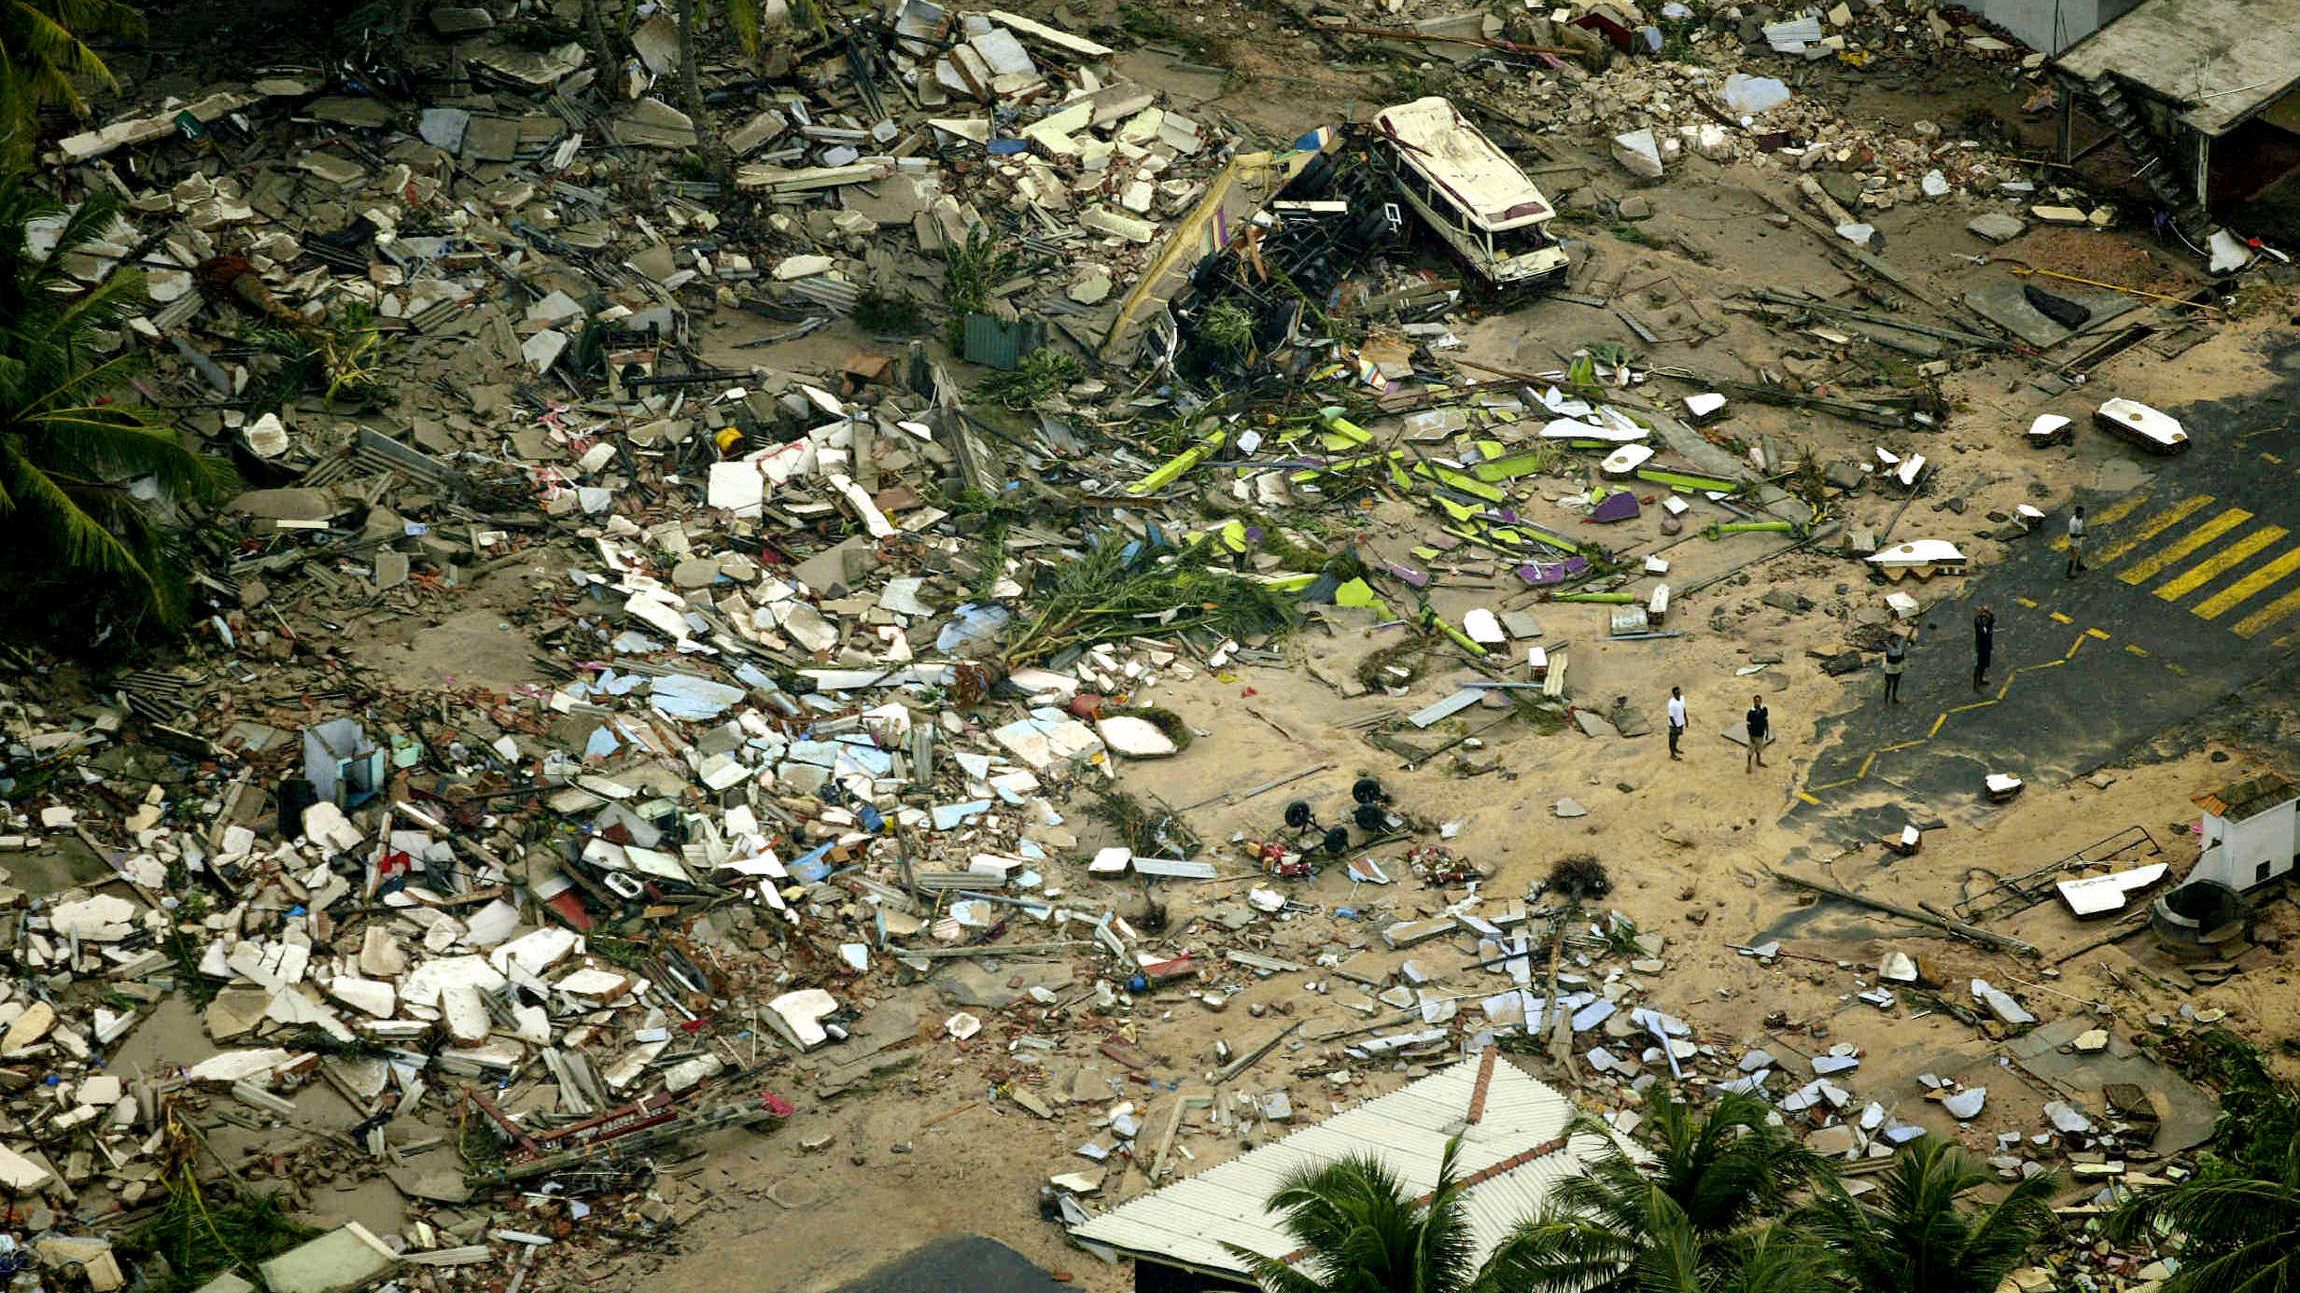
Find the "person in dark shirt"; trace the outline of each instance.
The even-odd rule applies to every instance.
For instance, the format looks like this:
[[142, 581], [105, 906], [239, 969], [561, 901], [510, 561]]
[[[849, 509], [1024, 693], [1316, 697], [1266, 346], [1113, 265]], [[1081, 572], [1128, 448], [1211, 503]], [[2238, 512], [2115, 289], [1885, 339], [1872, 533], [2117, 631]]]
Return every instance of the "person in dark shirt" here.
[[1748, 754], [1744, 771], [1753, 771], [1755, 767], [1764, 766], [1762, 751], [1769, 738], [1769, 712], [1761, 696], [1752, 697], [1752, 705], [1746, 715], [1746, 727], [1748, 738]]
[[1995, 620], [1992, 608], [1984, 603], [1976, 611], [1973, 622], [1975, 661], [1973, 688], [1977, 691], [1982, 689], [1986, 684], [1992, 657]]

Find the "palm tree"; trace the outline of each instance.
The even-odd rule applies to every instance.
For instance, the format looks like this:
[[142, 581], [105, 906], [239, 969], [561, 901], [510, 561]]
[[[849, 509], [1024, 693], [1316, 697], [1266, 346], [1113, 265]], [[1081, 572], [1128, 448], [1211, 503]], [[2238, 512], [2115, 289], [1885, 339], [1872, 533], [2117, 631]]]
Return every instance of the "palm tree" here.
[[2273, 1169], [2256, 1172], [2225, 1162], [2186, 1181], [2142, 1194], [2114, 1218], [2110, 1234], [2121, 1239], [2166, 1230], [2178, 1236], [2179, 1267], [2165, 1283], [2165, 1293], [2293, 1293], [2300, 1288], [2300, 1137], [2295, 1137]]
[[1224, 1245], [1269, 1293], [1463, 1293], [1473, 1287], [1472, 1245], [1456, 1170], [1460, 1144], [1458, 1136], [1446, 1144], [1436, 1187], [1423, 1199], [1410, 1198], [1396, 1175], [1374, 1156], [1353, 1156], [1320, 1166], [1299, 1169], [1283, 1178], [1267, 1203], [1283, 1216], [1285, 1229], [1301, 1250], [1291, 1260], [1228, 1244]]
[[[1794, 1192], [1828, 1173], [1828, 1161], [1808, 1150], [1782, 1127], [1770, 1121], [1771, 1108], [1761, 1097], [1739, 1092], [1722, 1092], [1704, 1114], [1664, 1092], [1647, 1103], [1647, 1138], [1652, 1159], [1643, 1172], [1684, 1211], [1697, 1233], [1712, 1236], [1730, 1231], [1755, 1215], [1780, 1209]], [[1609, 1158], [1604, 1163], [1605, 1174], [1618, 1177], [1632, 1166], [1626, 1159]]]
[[1754, 1289], [1813, 1289], [1821, 1283], [1821, 1253], [1787, 1227], [1751, 1223], [1784, 1207], [1793, 1192], [1828, 1175], [1828, 1164], [1767, 1120], [1768, 1106], [1754, 1095], [1725, 1092], [1704, 1112], [1660, 1091], [1648, 1101], [1651, 1148], [1642, 1164], [1615, 1148], [1554, 1189], [1541, 1214], [1521, 1225], [1496, 1251], [1490, 1264], [1504, 1288], [1564, 1293], [1603, 1287], [1670, 1293], [1733, 1286]]
[[37, 114], [42, 107], [63, 106], [82, 114], [86, 106], [80, 92], [83, 84], [115, 85], [110, 69], [86, 42], [92, 37], [140, 35], [143, 25], [139, 14], [119, 0], [0, 0], [0, 174], [16, 172], [31, 160], [38, 131]]
[[1867, 1293], [1992, 1293], [2052, 1221], [2047, 1201], [2053, 1187], [2051, 1177], [2026, 1178], [1995, 1204], [1968, 1206], [1966, 1196], [1995, 1179], [1992, 1173], [1950, 1142], [1927, 1136], [1905, 1148], [1890, 1171], [1881, 1177], [1873, 1201], [1855, 1199], [1841, 1188], [1831, 1190], [1805, 1217], [1811, 1229], [1829, 1248], [1842, 1279]]
[[1717, 1235], [1700, 1234], [1682, 1208], [1657, 1185], [1637, 1193], [1609, 1187], [1601, 1202], [1583, 1197], [1576, 1206], [1597, 1211], [1577, 1211], [1553, 1199], [1541, 1215], [1516, 1229], [1489, 1257], [1480, 1293], [1585, 1293], [1834, 1293], [1828, 1254], [1808, 1236], [1783, 1221], [1763, 1221]]
[[9, 528], [10, 589], [21, 594], [27, 579], [98, 576], [117, 582], [133, 606], [171, 624], [180, 618], [186, 600], [183, 582], [170, 556], [170, 533], [131, 488], [132, 480], [150, 477], [164, 502], [210, 501], [227, 494], [235, 482], [223, 460], [191, 451], [146, 409], [114, 400], [110, 393], [125, 377], [126, 356], [98, 362], [95, 335], [132, 311], [142, 297], [140, 276], [121, 269], [93, 288], [85, 287], [64, 271], [71, 253], [95, 241], [115, 218], [110, 203], [92, 198], [65, 217], [55, 247], [43, 258], [32, 253], [30, 221], [64, 215], [63, 207], [17, 183], [0, 184], [0, 522]]
[[2225, 1080], [2212, 1157], [2194, 1178], [2140, 1194], [2110, 1219], [2109, 1234], [2116, 1241], [2167, 1235], [2181, 1262], [2166, 1284], [2165, 1293], [2295, 1293], [2300, 1290], [2300, 1093], [2274, 1079], [2251, 1045], [2218, 1028], [2197, 1038], [2203, 1060]]

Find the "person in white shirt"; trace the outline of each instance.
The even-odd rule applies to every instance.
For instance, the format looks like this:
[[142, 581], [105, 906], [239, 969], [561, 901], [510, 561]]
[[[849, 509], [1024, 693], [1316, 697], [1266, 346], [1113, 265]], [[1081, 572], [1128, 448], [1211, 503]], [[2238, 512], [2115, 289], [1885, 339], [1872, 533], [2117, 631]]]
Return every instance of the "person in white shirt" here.
[[1671, 696], [1667, 704], [1669, 757], [1673, 760], [1681, 760], [1680, 741], [1686, 726], [1687, 718], [1686, 706], [1679, 687], [1673, 687]]
[[2072, 579], [2086, 569], [2083, 554], [2086, 531], [2083, 505], [2076, 505], [2067, 523], [2067, 559], [2066, 578]]

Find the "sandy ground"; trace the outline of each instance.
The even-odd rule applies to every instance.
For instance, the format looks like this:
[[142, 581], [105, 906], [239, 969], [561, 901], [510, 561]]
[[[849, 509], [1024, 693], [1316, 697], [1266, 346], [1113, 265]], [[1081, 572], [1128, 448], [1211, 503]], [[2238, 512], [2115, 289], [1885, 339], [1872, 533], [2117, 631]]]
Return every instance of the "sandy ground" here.
[[[1288, 643], [1286, 667], [1244, 667], [1163, 685], [1145, 699], [1173, 708], [1206, 735], [1178, 759], [1125, 767], [1121, 789], [1178, 808], [1229, 873], [1244, 872], [1228, 840], [1266, 836], [1294, 797], [1339, 820], [1354, 776], [1377, 775], [1413, 817], [1458, 828], [1449, 847], [1487, 872], [1485, 893], [1523, 896], [1562, 855], [1596, 853], [1616, 883], [1608, 906], [1667, 941], [1649, 999], [1693, 1022], [1706, 1042], [1799, 1055], [1849, 1040], [1871, 1058], [1859, 1090], [1946, 1134], [1955, 1125], [1914, 1098], [1914, 1074], [1988, 1067], [1992, 1051], [1970, 1026], [1906, 1005], [1887, 1014], [1852, 999], [1887, 948], [1921, 953], [1947, 976], [2022, 974], [2041, 1015], [2093, 1014], [2123, 1037], [2182, 1007], [2218, 1011], [2264, 1044], [2300, 1035], [2288, 961], [2261, 955], [2220, 986], [2189, 983], [2140, 940], [2083, 954], [2050, 978], [1910, 925], [1802, 900], [1765, 876], [1785, 862], [1909, 902], [1951, 903], [1990, 876], [2018, 875], [2131, 823], [2148, 827], [2179, 872], [2195, 847], [2169, 828], [2196, 815], [2189, 796], [2256, 765], [2290, 761], [2288, 698], [2253, 697], [2092, 780], [2037, 786], [2012, 805], [1932, 833], [1915, 859], [1842, 846], [1783, 818], [1823, 717], [1874, 701], [1875, 677], [1826, 678], [1805, 657], [1844, 646], [1834, 614], [1787, 615], [1759, 602], [1765, 591], [1788, 587], [1829, 611], [1877, 605], [1880, 594], [1843, 558], [1802, 554], [1773, 561], [1676, 608], [1683, 638], [1609, 643], [1605, 607], [1537, 605], [1496, 574], [1448, 579], [1431, 604], [1453, 620], [1474, 605], [1531, 608], [1551, 649], [1569, 653], [1574, 697], [1598, 709], [1626, 697], [1657, 730], [1634, 741], [1537, 731], [1483, 708], [1410, 739], [1430, 745], [1475, 731], [1482, 736], [1411, 771], [1365, 737], [1365, 723], [1440, 699], [1471, 671], [1442, 663], [1400, 695], [1352, 695], [1351, 670], [1397, 633], [1340, 617]], [[933, 984], [873, 982], [868, 1019], [917, 1033], [889, 1050], [908, 1065], [831, 1098], [799, 1071], [784, 1085], [799, 1114], [772, 1135], [721, 1137], [663, 1171], [705, 1205], [672, 1239], [643, 1249], [611, 1278], [705, 1293], [826, 1291], [939, 1234], [982, 1232], [1097, 1293], [1129, 1288], [1131, 1275], [1075, 1249], [1037, 1211], [1046, 1174], [1092, 1166], [1074, 1152], [1121, 1101], [1161, 1119], [1184, 1081], [1212, 1070], [1218, 1040], [1243, 1050], [1298, 1019], [1303, 1033], [1227, 1090], [1289, 1093], [1304, 1120], [1404, 1082], [1406, 1069], [1352, 1066], [1310, 1036], [1363, 1023], [1356, 986], [1320, 969], [1259, 978], [1218, 961], [1226, 947], [1379, 975], [1405, 957], [1380, 950], [1379, 925], [1448, 900], [1393, 868], [1399, 884], [1356, 887], [1337, 869], [1283, 887], [1303, 911], [1233, 933], [1217, 922], [1243, 905], [1243, 883], [1165, 886], [1170, 943], [1208, 964], [1203, 982], [1158, 990], [1107, 1016], [1082, 1004], [1084, 981], [1062, 990], [1066, 1005], [987, 1011], [982, 1035], [957, 1044], [940, 1027], [953, 1008]], [[2109, 392], [2164, 405], [2264, 391], [2275, 317], [2228, 328], [2172, 362], [2136, 350], [2106, 364], [2091, 385], [2048, 397], [2017, 359], [1972, 366], [1945, 381], [1955, 414], [1944, 432], [1891, 436], [1782, 409], [1737, 405], [1732, 427], [1744, 438], [1858, 460], [1883, 443], [1933, 456], [1969, 513], [1948, 519], [1921, 500], [1900, 521], [1900, 538], [1952, 533], [1983, 567], [2002, 550], [1970, 537], [1986, 514], [2139, 483], [2145, 472], [2126, 451], [2094, 435], [2041, 455], [2019, 444], [2036, 413], [2083, 414]], [[1802, 230], [1773, 227], [1747, 184], [1774, 180], [1697, 162], [1663, 185], [1641, 189], [1596, 152], [1560, 142], [1600, 198], [1644, 193], [1658, 208], [1638, 244], [1583, 226], [1592, 271], [1668, 335], [1722, 320], [1721, 336], [1653, 345], [1646, 358], [1741, 378], [1784, 357], [1782, 335], [1718, 303], [1753, 283], [1836, 294], [1852, 286]], [[561, 592], [542, 564], [492, 573], [441, 616], [368, 625], [348, 640], [351, 660], [397, 687], [515, 687], [535, 681], [532, 609]], [[1195, 97], [1278, 138], [1365, 104], [1374, 90], [1352, 71], [1292, 57], [1275, 43], [1236, 47], [1255, 79], [1229, 85], [1130, 54], [1122, 71]], [[1548, 370], [1579, 345], [1623, 336], [1610, 314], [1548, 300], [1464, 327], [1461, 357], [1510, 370]], [[1905, 206], [1878, 217], [1895, 265], [1952, 281], [1974, 249], [1959, 207]], [[778, 349], [735, 349], [777, 325], [724, 311], [702, 334], [709, 361], [826, 367], [871, 341], [843, 323]], [[1693, 583], [1772, 552], [1775, 535], [1667, 543], [1651, 511], [1604, 541], [1671, 561], [1671, 579]], [[1922, 86], [1819, 82], [1857, 119], [1906, 120], [1938, 106]], [[1201, 1109], [1186, 1116], [1178, 1144], [1186, 1173], [1269, 1138], [1266, 1125], [1217, 1133]], [[174, 1005], [138, 1031], [118, 1063], [152, 1065], [198, 1042], [197, 1020]], [[395, 1227], [388, 1188], [309, 1183], [309, 1211]], [[1424, 515], [1395, 502], [1346, 521], [1375, 550], [1400, 557], [1428, 527]], [[1756, 692], [1766, 696], [1780, 740], [1757, 772], [1720, 736]], [[2056, 956], [2100, 935], [2044, 905], [1999, 926]], [[1989, 1127], [2034, 1128], [2043, 1094], [2011, 1079], [1994, 1084]], [[1668, 760], [1658, 726], [1670, 686], [1684, 687], [1693, 718], [1683, 763]], [[990, 986], [1068, 982], [1068, 965], [986, 964]], [[1499, 981], [1427, 953], [1449, 989], [1480, 994]], [[1072, 891], [1134, 914], [1142, 893], [1079, 878]], [[1882, 526], [1895, 503], [1871, 493], [1850, 502], [1848, 524]], [[1098, 1204], [1146, 1189], [1140, 1167], [1114, 1165]], [[2300, 923], [2288, 902], [2268, 911], [2263, 933], [2289, 950]], [[348, 1126], [357, 1116], [323, 1089], [310, 1098], [320, 1125]], [[1956, 87], [2003, 118], [2018, 113], [2000, 86]], [[999, 1092], [1021, 1086], [1054, 1106], [1054, 1119], [1036, 1120]], [[1099, 1049], [1113, 1038], [1153, 1058], [1138, 1074]], [[1284, 789], [1230, 803], [1222, 797], [1320, 766]], [[1785, 955], [1762, 963], [1734, 949], [1777, 938]], [[1589, 810], [1567, 821], [1553, 811], [1568, 796]], [[1738, 677], [1759, 656], [1781, 662]]]
[[[1887, 1013], [1853, 1000], [1885, 949], [1919, 952], [1947, 976], [2018, 976], [2041, 1015], [2088, 1014], [2123, 1037], [2187, 1004], [2270, 1042], [2297, 1033], [2286, 963], [2257, 953], [2247, 972], [2219, 986], [2190, 985], [2141, 938], [2081, 955], [2046, 976], [1905, 923], [1801, 899], [1765, 876], [1785, 860], [1906, 902], [1952, 903], [1997, 876], [2019, 875], [2132, 823], [2149, 828], [2178, 875], [2195, 851], [2171, 826], [2195, 819], [2189, 795], [2286, 752], [2240, 741], [2220, 764], [2205, 722], [2128, 767], [2053, 787], [1929, 836], [1919, 857], [1900, 860], [1874, 846], [1849, 852], [1782, 819], [1820, 718], [1875, 700], [1875, 676], [1827, 679], [1803, 657], [1843, 647], [1838, 620], [1765, 608], [1762, 593], [1787, 586], [1826, 606], [1874, 606], [1882, 594], [1840, 557], [1785, 557], [1682, 607], [1684, 638], [1607, 643], [1604, 607], [1533, 606], [1550, 647], [1566, 646], [1580, 704], [1628, 698], [1657, 724], [1670, 685], [1684, 686], [1693, 717], [1684, 762], [1670, 763], [1659, 731], [1635, 741], [1535, 732], [1480, 708], [1413, 740], [1482, 730], [1483, 738], [1412, 771], [1364, 738], [1363, 723], [1424, 705], [1473, 673], [1441, 665], [1402, 695], [1342, 696], [1354, 664], [1395, 637], [1357, 621], [1310, 627], [1287, 651], [1294, 663], [1201, 676], [1151, 694], [1207, 735], [1179, 759], [1126, 767], [1119, 785], [1144, 800], [1179, 807], [1217, 858], [1232, 837], [1263, 838], [1296, 796], [1339, 820], [1354, 776], [1378, 775], [1415, 817], [1459, 827], [1452, 848], [1487, 871], [1486, 893], [1522, 896], [1561, 855], [1595, 852], [1617, 882], [1610, 906], [1668, 941], [1651, 999], [1694, 1022], [1707, 1042], [1803, 1056], [1849, 1040], [1872, 1059], [1858, 1090], [1947, 1135], [1956, 1125], [1913, 1096], [1920, 1071], [1987, 1081], [1997, 1053], [1966, 1023], [1909, 1005]], [[965, 1045], [939, 1033], [948, 1005], [919, 985], [886, 996], [922, 1019], [915, 1064], [868, 1093], [813, 1101], [785, 1133], [715, 1150], [693, 1177], [716, 1201], [669, 1253], [643, 1263], [694, 1289], [827, 1289], [932, 1236], [966, 1230], [995, 1236], [1087, 1289], [1122, 1290], [1131, 1277], [1072, 1248], [1035, 1211], [1044, 1176], [1092, 1166], [1074, 1152], [1120, 1100], [1162, 1118], [1174, 1081], [1210, 1071], [1217, 1039], [1244, 1049], [1298, 1018], [1307, 1036], [1360, 1023], [1354, 986], [1315, 970], [1263, 979], [1214, 963], [1203, 983], [1157, 992], [1108, 1020], [1016, 1008]], [[2094, 437], [2039, 455], [2019, 443], [2037, 412], [2083, 413], [2108, 391], [2168, 404], [2262, 390], [2273, 319], [2228, 329], [2171, 363], [2137, 352], [2107, 364], [2092, 386], [2052, 398], [2026, 385], [2027, 367], [2009, 359], [1952, 375], [1950, 427], [1919, 442], [1970, 504], [1953, 533], [1964, 543], [1984, 514], [2027, 501], [2050, 509], [2081, 489], [2130, 489], [2146, 472], [2125, 450]], [[1848, 285], [1799, 232], [1766, 227], [1733, 175], [1660, 188], [1651, 233], [1700, 257], [1592, 237], [1626, 282], [1675, 275], [1708, 311], [1735, 285], [1764, 281], [1835, 293]], [[1404, 958], [1379, 949], [1382, 922], [1442, 905], [1446, 895], [1403, 883], [1368, 887], [1331, 871], [1283, 886], [1300, 914], [1235, 936], [1212, 921], [1240, 905], [1244, 883], [1166, 886], [1175, 945], [1203, 959], [1240, 944], [1284, 958], [1381, 970]], [[1559, 351], [1620, 334], [1606, 315], [1547, 301], [1467, 328], [1465, 357], [1507, 368], [1554, 368]], [[1231, 1088], [1288, 1091], [1305, 1118], [1403, 1082], [1405, 1071], [1347, 1065], [1334, 1046], [1295, 1042]], [[1956, 211], [1903, 208], [1882, 218], [1897, 265], [1949, 277], [1972, 244]], [[1735, 430], [1836, 456], [1864, 456], [1887, 437], [1783, 410], [1747, 407]], [[1738, 317], [1702, 350], [1651, 355], [1738, 376], [1780, 344], [1756, 322]], [[1672, 577], [1694, 582], [1771, 551], [1772, 535], [1672, 546]], [[1766, 695], [1781, 739], [1756, 773], [1720, 734], [1756, 692]], [[2000, 926], [2057, 956], [2101, 934], [2043, 905]], [[1194, 1110], [1179, 1137], [1191, 1171], [1267, 1138], [1267, 1127], [1219, 1134]], [[2020, 1080], [1996, 1078], [1987, 1129], [2034, 1129], [2047, 1094]], [[1358, 528], [1373, 548], [1402, 554], [1425, 523], [1405, 508], [1380, 508]], [[1529, 604], [1506, 590], [1446, 586], [1432, 596], [1441, 614]], [[1157, 1058], [1147, 1082], [1096, 1050], [1113, 1035]], [[1056, 1119], [1041, 1123], [994, 1093], [1015, 1082], [1055, 1101]], [[1443, 987], [1480, 994], [1498, 981], [1451, 968], [1452, 951], [1435, 953]], [[1098, 1204], [1147, 1188], [1138, 1166], [1111, 1172]], [[1919, 538], [1943, 523], [1928, 499], [1910, 509], [1898, 534]], [[1894, 502], [1871, 495], [1852, 501], [1848, 521], [1881, 526]], [[1141, 908], [1134, 889], [1072, 881], [1125, 913]], [[1241, 803], [1219, 797], [1320, 766], [1324, 771]], [[1660, 548], [1650, 516], [1606, 541]], [[2263, 923], [2287, 948], [2299, 924], [2285, 904]], [[1777, 938], [1786, 954], [1764, 964], [1733, 949]], [[1586, 805], [1588, 816], [1561, 821], [1552, 808], [1564, 796]], [[1762, 655], [1783, 660], [1750, 677], [1734, 672]], [[1044, 1054], [1012, 1045], [1022, 1035], [1053, 1039]], [[1040, 971], [1002, 966], [1011, 988]], [[1957, 581], [1935, 581], [1925, 599], [1954, 595]], [[1193, 994], [1229, 994], [1218, 1013]], [[1977, 565], [1998, 550], [1972, 541]]]

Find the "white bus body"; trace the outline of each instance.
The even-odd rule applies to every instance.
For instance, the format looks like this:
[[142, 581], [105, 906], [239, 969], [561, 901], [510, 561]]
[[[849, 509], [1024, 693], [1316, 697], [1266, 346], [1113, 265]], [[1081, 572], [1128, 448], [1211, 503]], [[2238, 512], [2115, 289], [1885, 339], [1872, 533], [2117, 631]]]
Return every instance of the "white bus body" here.
[[1382, 146], [1389, 149], [1399, 192], [1416, 213], [1482, 276], [1499, 286], [1550, 285], [1564, 280], [1568, 258], [1545, 228], [1556, 212], [1540, 191], [1515, 163], [1444, 97], [1431, 96], [1381, 110], [1373, 119]]

